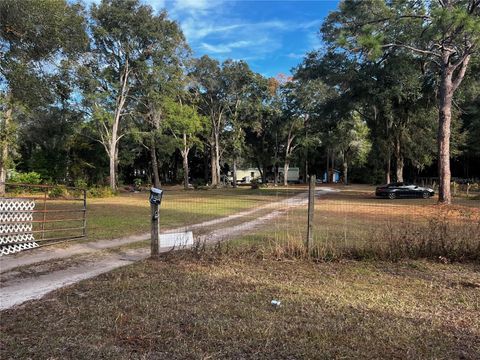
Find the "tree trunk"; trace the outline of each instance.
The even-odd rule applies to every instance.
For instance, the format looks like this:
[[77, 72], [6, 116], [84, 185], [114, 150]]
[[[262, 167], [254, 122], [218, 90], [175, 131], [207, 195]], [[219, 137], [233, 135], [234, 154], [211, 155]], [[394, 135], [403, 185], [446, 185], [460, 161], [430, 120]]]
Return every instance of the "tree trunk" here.
[[[5, 195], [5, 185], [7, 173], [8, 151], [8, 140], [6, 135], [2, 146], [0, 165], [0, 195]], [[9, 128], [11, 122], [12, 110], [11, 106], [7, 103], [8, 108], [5, 113], [4, 124], [5, 135], [8, 134]]]
[[287, 186], [288, 184], [288, 178], [289, 164], [289, 160], [286, 160], [284, 164], [284, 186]]
[[184, 132], [183, 137], [183, 142], [184, 148], [182, 152], [181, 150], [181, 154], [183, 159], [184, 181], [184, 188], [187, 190], [189, 187], [189, 172], [188, 159], [189, 149], [187, 146], [187, 136]]
[[159, 171], [156, 153], [156, 149], [155, 142], [153, 139], [152, 142], [150, 150], [152, 167], [153, 177], [153, 184], [155, 188], [159, 188], [161, 186], [160, 181]]
[[235, 157], [233, 160], [233, 169], [232, 173], [233, 187], [236, 188], [237, 188], [237, 162]]
[[450, 204], [451, 202], [451, 197], [450, 184], [451, 180], [450, 163], [450, 138], [451, 116], [451, 110], [453, 94], [452, 73], [443, 70], [441, 79], [439, 97], [439, 117], [438, 140], [438, 159], [439, 181], [439, 203]]
[[[309, 171], [308, 166], [308, 159], [306, 159], [305, 162], [305, 183], [307, 183], [308, 179], [308, 175]], [[327, 166], [327, 171], [328, 169], [328, 164]]]
[[187, 189], [189, 188], [189, 173], [188, 158], [188, 154], [182, 151], [183, 162], [184, 178], [184, 188]]
[[388, 185], [391, 181], [390, 172], [391, 174], [391, 158], [392, 157], [388, 156], [386, 165], [385, 176], [386, 182]]
[[[203, 153], [203, 162], [204, 178], [205, 182], [208, 182], [209, 174], [209, 166], [208, 161], [209, 163], [208, 155], [208, 151], [205, 150]], [[208, 146], [207, 144], [206, 148]]]
[[109, 157], [109, 167], [110, 181], [109, 179], [110, 188], [114, 191], [116, 191], [117, 187], [116, 176], [115, 156], [115, 152], [114, 145], [110, 144]]
[[398, 182], [402, 182], [404, 181], [403, 177], [404, 159], [401, 153], [401, 148], [400, 141], [401, 140], [397, 139], [395, 146], [396, 167], [396, 181]]
[[331, 175], [330, 173], [331, 180], [330, 180], [333, 184], [334, 182], [334, 178], [335, 162], [335, 154], [336, 153], [332, 152], [331, 163]]
[[348, 163], [346, 159], [343, 162], [344, 181], [344, 185], [348, 185]]
[[397, 157], [396, 170], [396, 176], [397, 182], [403, 182], [404, 180], [403, 176], [404, 160], [402, 156], [398, 158]]
[[216, 178], [216, 182], [219, 186], [221, 177], [220, 176], [220, 143], [219, 134], [218, 131], [215, 135], [215, 162]]
[[118, 149], [118, 143], [120, 138], [118, 134], [119, 130], [120, 122], [128, 93], [129, 64], [126, 61], [125, 67], [120, 77], [121, 87], [120, 92], [117, 98], [115, 111], [114, 120], [111, 131], [111, 138], [108, 145], [108, 154], [110, 158], [109, 164], [110, 170], [110, 186], [113, 191], [117, 191], [117, 171]]
[[217, 186], [218, 184], [217, 178], [216, 173], [217, 175], [216, 168], [216, 156], [215, 145], [213, 142], [210, 147], [211, 159], [210, 157], [211, 176], [211, 185], [213, 186]]
[[[327, 150], [326, 161], [326, 181], [328, 184], [329, 180], [329, 170], [330, 156], [330, 152], [331, 151]], [[323, 182], [323, 178], [322, 176], [322, 180]]]

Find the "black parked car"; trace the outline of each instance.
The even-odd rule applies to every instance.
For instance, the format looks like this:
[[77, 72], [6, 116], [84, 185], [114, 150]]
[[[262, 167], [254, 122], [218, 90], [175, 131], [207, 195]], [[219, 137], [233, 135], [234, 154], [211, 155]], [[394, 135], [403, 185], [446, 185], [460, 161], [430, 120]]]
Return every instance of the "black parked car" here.
[[426, 199], [434, 195], [434, 190], [430, 188], [421, 187], [416, 185], [400, 182], [395, 183], [391, 183], [386, 185], [382, 185], [376, 188], [375, 196], [382, 197], [388, 197], [389, 199], [413, 197], [418, 198], [424, 198]]

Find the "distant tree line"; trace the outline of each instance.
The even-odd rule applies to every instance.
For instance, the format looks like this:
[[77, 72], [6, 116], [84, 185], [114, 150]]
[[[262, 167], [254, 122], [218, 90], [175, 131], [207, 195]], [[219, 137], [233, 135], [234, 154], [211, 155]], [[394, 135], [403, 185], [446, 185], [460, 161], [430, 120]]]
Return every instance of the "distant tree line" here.
[[75, 185], [108, 185], [115, 191], [120, 184], [132, 184], [136, 178], [160, 186], [161, 182], [182, 182], [186, 188], [193, 182], [220, 186], [228, 172], [235, 176], [239, 167], [257, 167], [264, 181], [280, 182], [280, 172], [287, 174], [292, 165], [300, 167], [302, 178], [340, 168], [344, 183], [351, 181], [374, 183], [406, 180], [422, 175], [439, 176], [440, 202], [450, 203], [451, 168], [456, 176], [480, 177], [480, 2], [476, 0], [403, 1], [367, 0], [345, 0], [326, 18], [319, 32], [325, 45], [321, 49], [307, 53], [291, 77], [282, 75], [269, 79], [251, 70], [245, 61], [227, 60], [221, 63], [207, 56], [194, 58], [178, 23], [170, 19], [166, 11], [157, 12], [137, 0], [104, 0], [89, 7], [63, 0], [5, 0], [0, 3], [0, 108], [1, 184], [12, 171], [39, 173], [45, 181]]

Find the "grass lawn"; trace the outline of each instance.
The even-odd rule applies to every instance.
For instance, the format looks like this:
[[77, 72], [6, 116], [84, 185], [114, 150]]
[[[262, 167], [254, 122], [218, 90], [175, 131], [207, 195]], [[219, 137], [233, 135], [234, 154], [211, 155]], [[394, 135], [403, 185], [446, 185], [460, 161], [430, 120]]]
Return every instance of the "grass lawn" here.
[[[263, 189], [253, 190], [249, 188], [240, 188], [236, 189], [227, 189], [188, 191], [180, 190], [166, 190], [162, 200], [161, 209], [161, 226], [165, 228], [179, 227], [229, 215], [246, 210], [264, 205], [298, 193], [302, 189]], [[150, 227], [150, 207], [147, 193], [141, 194], [124, 194], [116, 197], [103, 199], [90, 199], [88, 207], [88, 229], [89, 239], [103, 239], [114, 238], [131, 234], [149, 231]]]
[[[205, 254], [199, 259], [187, 252], [163, 256], [160, 261], [144, 261], [55, 292], [42, 299], [1, 313], [0, 358], [5, 359], [35, 358], [82, 359], [202, 359], [239, 358], [261, 359], [366, 358], [393, 358], [478, 359], [480, 355], [480, 268], [478, 264], [442, 264], [423, 261], [412, 261], [396, 263], [350, 261], [318, 264], [305, 261], [278, 261], [261, 257], [258, 253], [230, 254]], [[278, 309], [269, 304], [273, 298], [282, 302]]]

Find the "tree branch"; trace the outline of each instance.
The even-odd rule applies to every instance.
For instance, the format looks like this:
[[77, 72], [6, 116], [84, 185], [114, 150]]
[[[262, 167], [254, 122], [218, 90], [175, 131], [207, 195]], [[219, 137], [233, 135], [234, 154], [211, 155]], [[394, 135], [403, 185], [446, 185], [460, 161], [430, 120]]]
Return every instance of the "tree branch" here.
[[423, 54], [426, 55], [432, 55], [441, 58], [441, 54], [437, 53], [433, 51], [428, 50], [424, 50], [420, 49], [407, 45], [403, 44], [392, 43], [388, 44], [382, 45], [382, 48], [385, 48], [396, 47], [408, 49], [417, 53]]
[[467, 55], [463, 62], [457, 75], [455, 79], [452, 83], [453, 91], [454, 91], [458, 88], [462, 81], [465, 75], [467, 67], [471, 57], [471, 55]]

